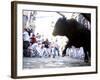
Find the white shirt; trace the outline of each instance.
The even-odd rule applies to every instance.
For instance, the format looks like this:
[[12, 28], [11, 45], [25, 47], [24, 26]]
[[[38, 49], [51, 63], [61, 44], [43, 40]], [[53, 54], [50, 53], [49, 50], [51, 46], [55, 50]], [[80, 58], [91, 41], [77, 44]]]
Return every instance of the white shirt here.
[[30, 37], [27, 31], [26, 30], [23, 34], [23, 40], [26, 41], [30, 41]]

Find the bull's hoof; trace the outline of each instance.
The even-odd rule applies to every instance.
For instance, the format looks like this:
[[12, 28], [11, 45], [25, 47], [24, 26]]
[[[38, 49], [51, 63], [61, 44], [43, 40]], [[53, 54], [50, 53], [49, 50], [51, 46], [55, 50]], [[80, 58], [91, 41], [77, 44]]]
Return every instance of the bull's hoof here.
[[85, 63], [89, 63], [89, 60], [84, 60]]
[[63, 53], [62, 57], [66, 56], [64, 55]]

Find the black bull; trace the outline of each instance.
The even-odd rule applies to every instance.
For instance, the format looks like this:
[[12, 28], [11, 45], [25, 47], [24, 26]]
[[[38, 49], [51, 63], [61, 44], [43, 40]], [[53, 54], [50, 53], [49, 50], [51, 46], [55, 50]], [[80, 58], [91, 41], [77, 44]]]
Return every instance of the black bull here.
[[74, 19], [71, 19], [67, 20], [67, 19], [63, 17], [64, 18], [59, 18], [55, 25], [53, 33], [54, 36], [58, 35], [61, 36], [66, 36], [69, 40], [66, 46], [65, 45], [65, 49], [63, 51], [62, 55], [65, 56], [66, 54], [66, 50], [67, 48], [72, 46], [73, 45], [78, 48], [79, 47], [83, 47], [84, 49], [85, 54], [84, 61], [87, 62], [88, 62], [91, 57], [90, 53], [91, 54], [90, 50], [91, 52], [90, 46], [91, 48], [91, 42], [90, 38], [91, 40], [91, 35], [90, 30], [89, 30], [82, 24], [78, 22]]

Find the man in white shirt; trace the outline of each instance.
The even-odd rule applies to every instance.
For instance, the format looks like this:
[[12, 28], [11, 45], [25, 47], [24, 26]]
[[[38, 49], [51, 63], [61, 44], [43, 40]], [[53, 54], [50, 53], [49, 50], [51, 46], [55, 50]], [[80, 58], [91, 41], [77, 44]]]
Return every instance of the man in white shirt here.
[[27, 29], [24, 29], [23, 36], [23, 41], [28, 41], [29, 42], [30, 41], [30, 37], [27, 31]]

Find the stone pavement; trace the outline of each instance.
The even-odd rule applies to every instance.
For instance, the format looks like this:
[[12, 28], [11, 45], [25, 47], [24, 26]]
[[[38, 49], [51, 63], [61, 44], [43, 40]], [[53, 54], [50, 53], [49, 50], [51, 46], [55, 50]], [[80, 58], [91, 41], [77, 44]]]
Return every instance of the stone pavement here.
[[33, 58], [24, 57], [23, 60], [23, 67], [24, 69], [28, 69], [41, 68], [60, 68], [69, 67], [73, 67], [86, 66], [90, 66], [90, 63], [85, 63], [84, 60], [74, 59], [67, 56], [63, 57], [59, 57], [51, 58], [37, 58], [31, 57]]

